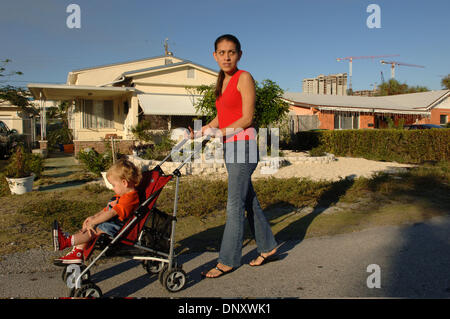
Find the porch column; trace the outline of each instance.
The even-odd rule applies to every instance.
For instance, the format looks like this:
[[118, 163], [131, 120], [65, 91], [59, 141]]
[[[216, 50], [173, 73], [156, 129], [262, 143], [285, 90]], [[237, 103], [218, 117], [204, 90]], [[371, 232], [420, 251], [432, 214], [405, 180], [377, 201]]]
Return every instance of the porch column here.
[[40, 146], [40, 149], [43, 154], [46, 154], [48, 149], [48, 145], [46, 139], [46, 123], [45, 104], [45, 100], [42, 99], [42, 91], [40, 91], [39, 96], [40, 96], [40, 100], [39, 100], [41, 108], [40, 116], [41, 128], [41, 138], [39, 142]]

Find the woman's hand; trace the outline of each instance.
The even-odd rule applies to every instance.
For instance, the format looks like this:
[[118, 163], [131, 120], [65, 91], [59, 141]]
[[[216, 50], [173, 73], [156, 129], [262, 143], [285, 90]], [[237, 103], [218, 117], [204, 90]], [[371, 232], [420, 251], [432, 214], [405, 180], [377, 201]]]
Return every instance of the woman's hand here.
[[198, 138], [203, 136], [207, 136], [209, 135], [214, 136], [216, 133], [217, 129], [212, 128], [208, 123], [207, 125], [203, 126], [202, 127], [200, 131], [198, 131], [194, 132], [190, 126], [188, 127], [190, 132], [189, 138], [192, 139]]

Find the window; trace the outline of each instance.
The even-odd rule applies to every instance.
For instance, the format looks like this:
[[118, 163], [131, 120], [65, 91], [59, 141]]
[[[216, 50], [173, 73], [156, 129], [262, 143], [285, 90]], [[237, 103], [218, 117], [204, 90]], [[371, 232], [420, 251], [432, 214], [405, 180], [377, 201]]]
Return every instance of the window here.
[[448, 116], [446, 115], [440, 115], [440, 124], [443, 125], [447, 124], [448, 120]]
[[105, 128], [114, 128], [114, 119], [113, 100], [82, 100], [83, 120], [83, 128], [90, 128], [94, 129]]
[[187, 78], [193, 78], [191, 79], [195, 78], [195, 69], [193, 68], [189, 68], [187, 71]]
[[359, 114], [353, 113], [335, 113], [334, 116], [334, 129], [358, 129], [359, 127]]

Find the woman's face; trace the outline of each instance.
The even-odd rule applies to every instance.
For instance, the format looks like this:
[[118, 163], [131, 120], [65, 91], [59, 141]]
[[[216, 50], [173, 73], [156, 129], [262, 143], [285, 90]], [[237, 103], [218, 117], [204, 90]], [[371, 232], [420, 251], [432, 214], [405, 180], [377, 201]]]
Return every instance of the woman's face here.
[[217, 44], [217, 49], [213, 54], [216, 61], [221, 69], [226, 73], [231, 73], [237, 69], [237, 62], [241, 59], [242, 52], [237, 52], [236, 45], [232, 42], [227, 40], [223, 40]]

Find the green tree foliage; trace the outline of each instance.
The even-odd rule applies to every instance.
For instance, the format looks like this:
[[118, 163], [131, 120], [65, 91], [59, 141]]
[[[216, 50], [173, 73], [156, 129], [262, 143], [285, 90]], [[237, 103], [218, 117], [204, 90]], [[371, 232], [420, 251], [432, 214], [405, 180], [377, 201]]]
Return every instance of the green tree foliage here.
[[[268, 79], [261, 81], [261, 84], [255, 81], [256, 97], [254, 121], [257, 127], [267, 127], [281, 121], [289, 113], [289, 105], [282, 100], [283, 90], [274, 82]], [[215, 103], [216, 98], [214, 93], [215, 85], [203, 85], [198, 87], [191, 87], [186, 89], [193, 95], [196, 94], [202, 95], [202, 98], [194, 105], [197, 112], [205, 114], [207, 121], [213, 120], [217, 113]]]
[[9, 77], [13, 75], [22, 75], [23, 73], [18, 71], [14, 71], [6, 72], [6, 64], [12, 61], [7, 59], [0, 62], [0, 102], [8, 102], [19, 107], [22, 110], [28, 113], [37, 115], [38, 112], [29, 101], [30, 94], [27, 90], [20, 88], [8, 85], [2, 85], [6, 80]]
[[378, 87], [379, 91], [378, 96], [396, 95], [401, 94], [415, 93], [420, 92], [424, 92], [429, 91], [429, 89], [423, 86], [409, 86], [405, 83], [401, 83], [394, 79], [390, 79], [389, 81], [382, 84]]
[[444, 89], [450, 89], [450, 74], [448, 74], [448, 75], [443, 78], [442, 77], [441, 84]]

